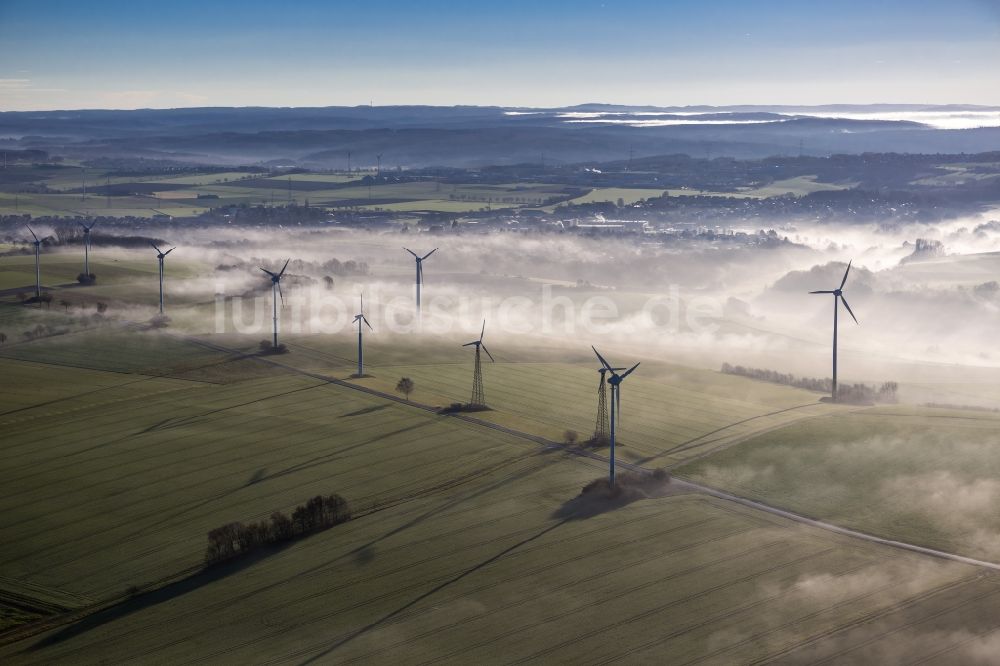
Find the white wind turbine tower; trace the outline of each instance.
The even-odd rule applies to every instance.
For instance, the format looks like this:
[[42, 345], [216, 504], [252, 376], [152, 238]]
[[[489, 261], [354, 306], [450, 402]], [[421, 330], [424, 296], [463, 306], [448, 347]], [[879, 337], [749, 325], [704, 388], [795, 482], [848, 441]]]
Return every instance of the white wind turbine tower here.
[[164, 315], [164, 260], [166, 256], [176, 248], [174, 246], [165, 252], [161, 250], [156, 245], [151, 242], [151, 246], [156, 250], [157, 254], [159, 273], [159, 311], [160, 315]]
[[837, 364], [838, 340], [838, 318], [840, 301], [857, 324], [859, 323], [843, 295], [843, 291], [851, 266], [852, 262], [849, 262], [841, 283], [837, 289], [831, 290], [812, 291], [811, 294], [832, 294], [834, 298], [833, 346], [832, 359], [832, 399], [835, 403], [838, 398], [837, 388], [838, 384], [837, 373], [838, 369]]
[[41, 294], [40, 285], [40, 245], [46, 239], [39, 239], [32, 229], [26, 225], [26, 227], [33, 237], [33, 241], [35, 258], [36, 286], [35, 294], [36, 300], [40, 305], [41, 300], [40, 299]]
[[363, 305], [363, 292], [361, 295], [361, 306], [359, 314], [355, 316], [354, 320], [358, 325], [358, 366], [357, 377], [364, 377], [363, 354], [363, 329], [362, 324], [367, 325], [369, 329], [373, 331], [371, 326], [364, 314]]
[[91, 247], [91, 231], [97, 222], [95, 221], [88, 225], [82, 222], [78, 222], [83, 229], [85, 253], [85, 268], [84, 275], [89, 278], [90, 274], [89, 267], [89, 251]]
[[616, 432], [616, 422], [620, 416], [621, 394], [621, 384], [627, 376], [633, 372], [641, 363], [636, 364], [620, 375], [615, 370], [599, 353], [593, 346], [591, 346], [605, 370], [610, 376], [607, 381], [611, 387], [610, 432], [610, 464], [609, 481], [612, 488], [615, 484], [615, 454]]
[[280, 272], [276, 274], [262, 267], [259, 269], [269, 275], [272, 283], [273, 321], [273, 347], [276, 351], [278, 347], [278, 310], [277, 305], [279, 296], [283, 305], [283, 295], [280, 288], [280, 281], [288, 265], [290, 259], [288, 259]]
[[417, 317], [419, 318], [421, 314], [421, 289], [423, 278], [422, 262], [431, 256], [439, 248], [435, 248], [422, 257], [418, 255], [408, 248], [403, 248], [414, 257], [416, 265], [416, 307]]

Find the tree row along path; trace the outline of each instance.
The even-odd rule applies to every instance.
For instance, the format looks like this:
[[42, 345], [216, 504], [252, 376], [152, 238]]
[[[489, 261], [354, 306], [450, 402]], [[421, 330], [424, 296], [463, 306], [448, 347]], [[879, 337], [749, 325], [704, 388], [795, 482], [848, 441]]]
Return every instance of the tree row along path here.
[[[831, 532], [872, 543], [993, 570], [1000, 571], [1000, 564], [900, 541], [890, 539], [845, 527], [769, 505], [765, 503], [681, 478], [673, 477], [670, 482], [680, 490], [700, 493]], [[318, 373], [300, 369], [266, 357], [251, 355], [194, 337], [177, 335], [181, 339], [219, 352], [244, 356], [308, 377], [433, 413], [438, 414], [438, 407], [414, 402], [391, 394]], [[448, 413], [442, 417], [458, 419], [474, 425], [499, 431], [520, 439], [530, 441], [551, 449], [557, 449], [576, 456], [609, 464], [609, 458], [599, 453], [500, 425], [461, 413]], [[655, 470], [639, 464], [618, 461], [618, 467], [639, 473], [650, 474]], [[736, 440], [727, 442], [727, 448], [761, 433], [753, 431]], [[745, 420], [729, 426], [742, 424]]]

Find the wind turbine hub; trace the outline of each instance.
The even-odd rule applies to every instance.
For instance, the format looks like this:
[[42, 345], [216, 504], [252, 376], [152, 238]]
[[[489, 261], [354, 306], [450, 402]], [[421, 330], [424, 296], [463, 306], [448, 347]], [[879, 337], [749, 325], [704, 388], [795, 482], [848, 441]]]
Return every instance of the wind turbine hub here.
[[836, 298], [842, 295], [842, 291], [841, 289], [837, 289], [833, 292]]

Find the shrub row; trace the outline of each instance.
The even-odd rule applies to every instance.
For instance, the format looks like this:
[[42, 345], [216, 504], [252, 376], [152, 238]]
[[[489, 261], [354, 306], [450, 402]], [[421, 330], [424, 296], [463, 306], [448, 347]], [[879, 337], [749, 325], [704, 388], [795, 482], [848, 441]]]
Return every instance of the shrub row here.
[[[828, 378], [820, 379], [816, 378], [798, 377], [789, 373], [782, 373], [772, 370], [740, 366], [723, 363], [721, 370], [724, 374], [737, 375], [757, 380], [780, 384], [820, 392], [832, 392], [832, 380]], [[877, 402], [896, 402], [897, 398], [898, 383], [890, 381], [884, 383], [877, 387], [863, 384], [838, 384], [837, 401], [862, 403]]]
[[205, 556], [205, 565], [211, 565], [245, 555], [264, 546], [292, 541], [349, 520], [352, 515], [347, 502], [336, 493], [325, 497], [315, 496], [303, 505], [296, 507], [290, 518], [282, 512], [274, 512], [268, 520], [246, 524], [238, 522], [228, 523], [208, 532], [208, 546]]

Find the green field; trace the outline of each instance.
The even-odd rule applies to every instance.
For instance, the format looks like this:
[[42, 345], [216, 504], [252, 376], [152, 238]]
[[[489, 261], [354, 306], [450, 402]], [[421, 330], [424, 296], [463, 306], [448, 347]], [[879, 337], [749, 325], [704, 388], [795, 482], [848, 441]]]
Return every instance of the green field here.
[[[631, 504], [580, 500], [579, 488], [606, 473], [605, 448], [581, 452], [560, 446], [568, 429], [587, 439], [594, 428], [598, 374], [591, 350], [584, 344], [486, 335], [497, 362], [483, 366], [488, 410], [468, 419], [436, 414], [432, 408], [470, 399], [473, 354], [450, 336], [375, 333], [365, 338], [368, 378], [354, 380], [356, 335], [284, 335], [291, 354], [262, 358], [252, 356], [261, 335], [207, 334], [213, 320], [209, 267], [181, 260], [169, 265], [168, 299], [173, 325], [164, 331], [142, 330], [155, 298], [156, 257], [100, 251], [93, 262], [97, 286], [54, 289], [51, 309], [16, 306], [10, 293], [0, 301], [0, 329], [10, 336], [0, 348], [0, 429], [6, 455], [0, 465], [0, 630], [76, 611], [78, 620], [0, 648], [3, 663], [154, 662], [384, 662], [741, 663], [757, 661], [883, 663], [940, 654], [940, 661], [971, 661], [999, 635], [1000, 573], [885, 547], [673, 486]], [[674, 473], [784, 508], [872, 533], [994, 561], [1000, 559], [996, 449], [1000, 414], [905, 407], [861, 408], [821, 403], [816, 393], [672, 363], [600, 345], [612, 361], [643, 361], [624, 389], [618, 460]], [[197, 575], [209, 530], [229, 521], [254, 521], [331, 491], [349, 499], [357, 519], [257, 558]], [[42, 256], [46, 284], [72, 283], [83, 259], [73, 251]], [[521, 290], [523, 283], [443, 271], [436, 279], [474, 289]], [[0, 285], [32, 281], [33, 256], [11, 255], [0, 260]], [[402, 375], [416, 381], [411, 404], [392, 397]], [[40, 323], [66, 333], [30, 340], [22, 335]], [[93, 317], [98, 298], [112, 305], [106, 318]], [[377, 255], [378, 242], [366, 240], [355, 251]]]
[[[833, 411], [838, 408], [819, 403], [817, 394], [778, 385], [760, 384], [738, 377], [647, 360], [630, 380], [620, 426], [621, 455], [630, 460], [664, 467], [745, 438], [751, 433]], [[482, 419], [561, 441], [566, 430], [576, 430], [584, 440], [594, 432], [599, 377], [589, 349], [568, 350], [491, 347], [498, 363], [483, 366], [487, 403], [495, 410], [477, 415]], [[415, 356], [411, 342], [406, 346], [371, 335], [366, 339], [366, 370], [375, 377], [358, 382], [391, 393], [400, 377], [408, 376], [417, 384], [412, 400], [441, 406], [470, 400], [473, 364], [471, 352], [446, 343], [426, 343], [419, 349], [420, 364], [400, 363]], [[354, 338], [347, 335], [295, 338], [288, 341], [294, 352], [280, 362], [316, 372], [328, 372], [344, 379], [356, 370]]]
[[799, 176], [792, 178], [775, 181], [765, 186], [743, 192], [745, 196], [764, 198], [787, 195], [800, 196], [822, 191], [833, 191], [853, 188], [857, 183], [843, 184], [837, 184], [817, 182], [816, 176]]
[[616, 203], [620, 198], [626, 206], [639, 201], [651, 198], [660, 198], [666, 191], [661, 189], [617, 188], [596, 188], [584, 196], [573, 199], [568, 203], [575, 204], [582, 204], [598, 202], [605, 202]]
[[1000, 415], [986, 412], [933, 410], [903, 407], [876, 407], [805, 421], [758, 436], [737, 447], [679, 468], [683, 476], [832, 522], [900, 540], [993, 561], [1000, 559], [1000, 517], [994, 509], [1000, 501], [1000, 461], [995, 454], [1000, 441]]
[[[107, 171], [96, 169], [87, 170], [88, 194], [83, 196], [81, 170], [19, 167], [4, 175], [12, 182], [0, 178], [0, 214], [18, 213], [38, 216], [53, 215], [61, 216], [94, 215], [149, 217], [164, 215], [175, 217], [197, 215], [213, 207], [246, 204], [254, 205], [295, 203], [334, 208], [350, 207], [390, 210], [401, 212], [420, 211], [463, 212], [490, 208], [533, 207], [546, 205], [552, 199], [568, 199], [577, 189], [545, 184], [448, 184], [431, 181], [381, 182], [369, 188], [361, 179], [372, 174], [313, 173], [277, 174], [234, 172], [210, 172], [180, 176], [169, 173], [127, 177], [116, 176], [109, 179]], [[14, 179], [25, 175], [49, 188], [46, 192], [16, 192], [22, 186]], [[115, 190], [109, 199], [102, 190], [108, 184]]]
[[[78, 609], [96, 601], [116, 600], [111, 609], [0, 649], [4, 662], [155, 661], [380, 661], [477, 663], [520, 660], [595, 663], [610, 660], [744, 662], [773, 656], [795, 662], [842, 653], [846, 633], [862, 648], [850, 658], [876, 664], [886, 648], [921, 656], [925, 643], [899, 644], [898, 631], [942, 633], [935, 649], [952, 658], [982, 647], [958, 631], [994, 632], [1000, 580], [970, 567], [869, 544], [697, 494], [662, 494], [623, 506], [575, 500], [582, 484], [605, 473], [605, 464], [499, 431], [330, 383], [321, 375], [346, 376], [352, 369], [352, 337], [318, 336], [291, 339], [292, 353], [268, 364], [165, 333], [101, 328], [0, 349], [4, 487], [0, 493], [4, 540], [0, 545], [0, 606], [11, 623], [32, 619], [7, 610], [3, 594], [25, 594], [47, 608]], [[623, 425], [624, 456], [657, 467], [711, 454], [694, 465], [713, 465], [760, 445], [735, 443], [859, 415], [817, 402], [811, 393], [658, 362], [646, 362], [630, 381]], [[486, 368], [487, 396], [496, 411], [478, 414], [487, 420], [558, 439], [564, 427], [590, 427], [597, 375], [586, 355], [536, 347], [498, 352], [500, 362]], [[130, 600], [124, 594], [199, 565], [208, 529], [232, 520], [252, 521], [327, 492], [340, 492], [352, 503], [358, 518], [268, 556], [184, 580]], [[417, 379], [414, 402], [433, 403], [465, 399], [472, 365], [445, 342], [432, 342], [420, 355], [426, 365], [405, 365], [389, 340], [370, 346], [371, 388], [390, 388], [402, 372]], [[234, 347], [228, 335], [210, 341]]]

